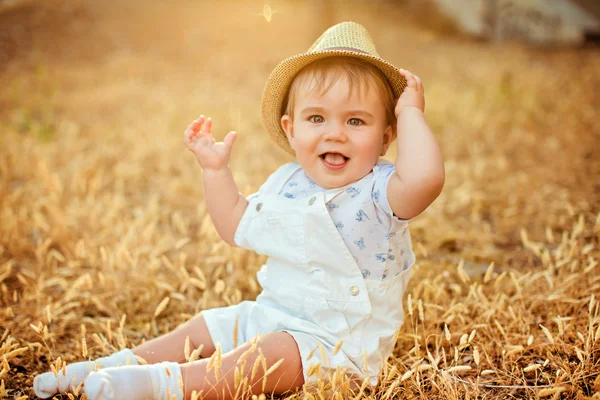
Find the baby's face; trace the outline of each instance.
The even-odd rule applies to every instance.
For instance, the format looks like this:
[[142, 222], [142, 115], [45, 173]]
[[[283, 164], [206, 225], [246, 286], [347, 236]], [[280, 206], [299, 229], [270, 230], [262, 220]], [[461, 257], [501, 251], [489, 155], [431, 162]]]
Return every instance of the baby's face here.
[[342, 187], [359, 180], [369, 174], [381, 155], [384, 155], [394, 136], [392, 128], [387, 121], [384, 105], [377, 90], [373, 87], [366, 93], [359, 94], [357, 89], [349, 98], [349, 87], [346, 78], [340, 78], [330, 90], [322, 96], [317, 93], [298, 93], [295, 101], [293, 122], [287, 114], [280, 121], [299, 162], [308, 176], [318, 185], [327, 189]]

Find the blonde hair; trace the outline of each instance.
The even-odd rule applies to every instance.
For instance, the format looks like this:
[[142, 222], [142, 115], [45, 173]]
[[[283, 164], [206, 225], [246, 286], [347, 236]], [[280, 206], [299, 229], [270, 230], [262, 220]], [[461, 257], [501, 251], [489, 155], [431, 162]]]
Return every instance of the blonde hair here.
[[302, 88], [308, 93], [319, 91], [321, 96], [327, 93], [343, 75], [347, 79], [349, 86], [349, 99], [358, 89], [358, 95], [367, 94], [370, 89], [374, 87], [379, 92], [386, 110], [387, 122], [393, 126], [395, 135], [396, 118], [394, 113], [395, 105], [395, 97], [392, 89], [386, 77], [377, 67], [366, 61], [354, 57], [334, 56], [318, 60], [306, 66], [294, 77], [283, 104], [283, 114], [288, 115], [293, 120], [295, 98]]

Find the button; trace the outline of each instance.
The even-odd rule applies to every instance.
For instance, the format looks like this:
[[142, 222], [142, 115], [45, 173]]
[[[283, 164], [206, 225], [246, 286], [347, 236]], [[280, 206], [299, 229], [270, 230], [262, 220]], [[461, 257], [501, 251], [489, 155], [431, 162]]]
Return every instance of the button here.
[[261, 210], [262, 208], [263, 203], [262, 205], [262, 203], [258, 203], [256, 206], [256, 210], [257, 212]]
[[351, 286], [350, 290], [350, 294], [353, 296], [357, 296], [359, 293], [359, 288], [356, 286]]
[[316, 200], [315, 196], [313, 196], [308, 200], [308, 204], [310, 205], [314, 204], [314, 203]]

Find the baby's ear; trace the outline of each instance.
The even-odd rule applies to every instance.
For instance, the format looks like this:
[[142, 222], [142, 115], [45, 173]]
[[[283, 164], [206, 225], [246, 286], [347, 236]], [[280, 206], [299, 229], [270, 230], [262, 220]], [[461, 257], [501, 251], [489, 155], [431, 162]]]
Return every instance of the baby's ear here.
[[392, 123], [391, 125], [390, 123], [384, 131], [382, 147], [382, 151], [380, 155], [383, 156], [385, 155], [391, 143], [396, 137], [396, 130]]
[[282, 116], [281, 121], [281, 125], [287, 137], [288, 141], [290, 144], [291, 148], [295, 150], [294, 145], [294, 141], [293, 122], [292, 118], [288, 115], [286, 114]]

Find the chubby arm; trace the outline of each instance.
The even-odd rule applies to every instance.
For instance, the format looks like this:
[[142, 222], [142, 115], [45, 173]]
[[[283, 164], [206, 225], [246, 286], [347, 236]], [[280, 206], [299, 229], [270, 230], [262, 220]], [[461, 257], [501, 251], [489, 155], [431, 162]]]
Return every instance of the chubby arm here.
[[203, 185], [207, 209], [218, 233], [223, 240], [232, 246], [236, 246], [234, 242], [234, 236], [240, 221], [248, 205], [246, 198], [239, 192], [230, 169], [227, 167], [219, 170], [215, 170], [205, 169], [203, 175]]
[[395, 163], [396, 169], [388, 184], [387, 195], [392, 210], [397, 217], [404, 219], [411, 219], [423, 212], [441, 193], [445, 180], [445, 169], [440, 148], [424, 117], [424, 90], [420, 78], [405, 70], [401, 70], [407, 81], [407, 87], [400, 97], [395, 110], [397, 121], [397, 138], [398, 156]]
[[215, 142], [211, 132], [212, 120], [201, 115], [197, 120], [193, 121], [185, 132], [185, 142], [189, 150], [193, 153], [203, 170], [203, 185], [206, 204], [210, 216], [220, 237], [229, 244], [235, 246], [234, 236], [240, 221], [248, 205], [246, 198], [239, 192], [228, 164], [233, 144], [237, 136], [235, 132], [228, 133], [222, 142]]

